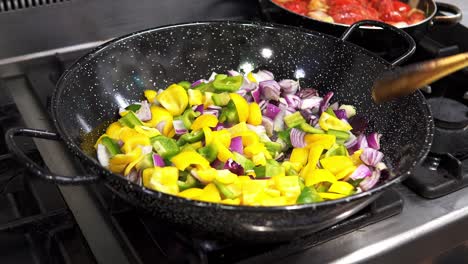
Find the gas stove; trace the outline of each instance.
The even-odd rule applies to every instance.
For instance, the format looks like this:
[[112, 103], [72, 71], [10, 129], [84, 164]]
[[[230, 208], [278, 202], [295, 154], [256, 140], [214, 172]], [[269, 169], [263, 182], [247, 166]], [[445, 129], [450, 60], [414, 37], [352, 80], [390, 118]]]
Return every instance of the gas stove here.
[[[7, 151], [4, 141], [0, 136], [0, 249], [0, 263], [265, 263], [354, 263], [359, 262], [392, 263], [397, 259], [407, 264], [429, 260], [438, 263], [468, 262], [466, 246], [468, 237], [463, 231], [468, 225], [468, 186], [467, 93], [468, 72], [461, 71], [435, 83], [424, 92], [434, 115], [436, 127], [431, 153], [406, 181], [385, 192], [378, 200], [357, 214], [336, 225], [306, 237], [302, 237], [290, 242], [264, 245], [248, 245], [232, 242], [208, 240], [183, 233], [130, 206], [99, 183], [86, 186], [58, 186], [37, 180], [21, 167]], [[31, 10], [15, 10], [19, 12], [30, 12], [37, 18], [55, 12], [59, 20], [68, 7], [76, 6], [74, 17], [79, 16], [81, 20], [71, 22], [76, 29], [80, 28], [79, 22], [86, 22], [82, 31], [76, 30], [77, 36], [54, 37], [40, 45], [19, 45], [0, 52], [0, 90], [0, 128], [4, 133], [9, 127], [22, 126], [53, 130], [48, 111], [50, 96], [61, 73], [76, 59], [108, 38], [152, 26], [193, 20], [236, 19], [258, 20], [257, 7], [252, 1], [204, 1], [201, 7], [189, 1], [158, 1], [161, 10], [150, 9], [153, 1], [144, 1], [133, 7], [121, 1], [125, 10], [117, 10], [109, 16], [92, 19], [92, 15], [105, 15], [105, 7], [116, 6], [116, 1], [101, 1], [71, 0], [67, 1], [37, 1], [45, 4], [50, 2], [47, 12], [35, 13]], [[21, 145], [31, 158], [47, 167], [50, 171], [66, 175], [80, 174], [86, 171], [59, 142], [22, 140]], [[434, 32], [422, 39], [411, 62], [415, 62], [468, 50], [468, 41], [459, 37], [468, 34], [468, 29], [461, 25]], [[24, 40], [39, 39], [38, 32], [17, 37]], [[102, 23], [90, 35], [91, 26], [97, 21]], [[51, 29], [65, 31], [60, 24], [52, 24]], [[188, 5], [183, 10], [176, 9], [174, 2], [180, 2], [177, 6]], [[196, 10], [212, 10], [218, 7], [217, 12]], [[7, 12], [6, 16], [14, 17], [13, 13]], [[176, 18], [167, 13], [178, 13]], [[0, 23], [3, 17], [0, 8]], [[155, 11], [162, 16], [153, 16]], [[139, 12], [140, 16], [130, 16]]]

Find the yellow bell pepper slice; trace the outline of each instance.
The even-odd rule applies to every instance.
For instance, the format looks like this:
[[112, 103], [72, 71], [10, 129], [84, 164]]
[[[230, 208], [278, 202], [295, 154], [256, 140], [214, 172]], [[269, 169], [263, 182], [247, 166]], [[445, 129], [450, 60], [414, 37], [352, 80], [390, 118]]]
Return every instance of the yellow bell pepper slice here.
[[212, 132], [212, 137], [217, 141], [218, 141], [227, 148], [229, 148], [231, 143], [231, 137], [230, 133], [226, 130], [221, 130]]
[[345, 195], [349, 195], [354, 191], [354, 187], [350, 184], [348, 182], [342, 181], [337, 181], [332, 184], [329, 189], [328, 192], [332, 193], [336, 193]]
[[234, 183], [237, 178], [237, 175], [226, 169], [222, 170], [217, 170], [217, 172], [215, 176], [216, 180], [221, 183], [227, 185]]
[[304, 137], [305, 142], [307, 147], [311, 148], [321, 146], [325, 149], [329, 149], [330, 148], [334, 145], [336, 141], [336, 137], [335, 135], [321, 134], [306, 134]]
[[144, 125], [153, 128], [157, 126], [160, 122], [165, 121], [165, 125], [164, 126], [163, 131], [160, 131], [162, 134], [168, 136], [171, 130], [173, 130], [173, 117], [171, 113], [167, 110], [160, 106], [152, 105], [150, 108], [152, 115], [151, 121], [145, 122], [144, 121]]
[[258, 125], [262, 124], [262, 115], [261, 110], [258, 104], [254, 102], [249, 104], [249, 113], [248, 117], [247, 122], [248, 123], [252, 125]]
[[126, 167], [124, 171], [124, 176], [128, 176], [133, 168], [135, 167], [137, 163], [141, 161], [144, 157], [144, 155], [140, 155], [137, 159], [129, 163]]
[[258, 166], [265, 166], [266, 164], [266, 158], [264, 153], [262, 152], [260, 152], [252, 156], [252, 160], [255, 165]]
[[174, 116], [178, 116], [182, 114], [187, 107], [188, 103], [188, 96], [186, 90], [181, 86], [176, 84], [172, 84], [165, 90], [158, 94], [156, 98], [160, 104]]
[[230, 205], [240, 205], [241, 202], [239, 198], [234, 198], [236, 199], [227, 199], [221, 200], [221, 202], [219, 203]]
[[209, 114], [203, 114], [205, 115], [201, 115], [195, 119], [190, 128], [194, 131], [202, 129], [204, 127], [216, 127], [217, 123], [218, 125], [218, 120], [216, 116]]
[[[244, 154], [245, 156], [250, 158], [259, 153], [267, 151], [266, 148], [263, 143], [259, 142], [256, 142], [256, 143], [249, 145], [244, 148]], [[270, 156], [271, 158], [271, 155]]]
[[229, 95], [235, 106], [238, 114], [239, 120], [239, 122], [246, 122], [249, 116], [249, 107], [248, 103], [245, 98], [240, 95], [236, 93], [230, 93]]
[[318, 193], [318, 194], [322, 199], [329, 200], [335, 200], [343, 198], [347, 196], [348, 195], [333, 193]]
[[122, 125], [118, 122], [112, 122], [114, 123], [110, 124], [106, 130], [106, 133], [104, 133], [110, 137], [110, 138], [115, 139], [119, 139], [119, 135], [122, 128]]
[[216, 177], [218, 173], [219, 172], [215, 169], [210, 167], [211, 168], [201, 169], [194, 169], [193, 171], [199, 180], [203, 182], [204, 183], [208, 183], [213, 181]]
[[310, 172], [310, 174], [306, 175], [305, 180], [305, 184], [306, 186], [310, 186], [323, 182], [328, 182], [333, 183], [337, 181], [334, 175], [329, 171], [325, 169], [316, 169]]
[[320, 160], [320, 162], [323, 168], [329, 171], [334, 174], [336, 174], [340, 172], [349, 167], [350, 167], [354, 166], [353, 162], [350, 157], [344, 156], [332, 156]]
[[330, 129], [338, 130], [343, 131], [348, 131], [352, 130], [352, 127], [347, 123], [325, 112], [323, 112], [320, 117], [318, 122], [320, 127], [324, 130], [327, 131]]
[[308, 158], [308, 165], [309, 163], [314, 166], [316, 167], [324, 149], [325, 148], [321, 145], [315, 145], [310, 148]]
[[160, 131], [154, 128], [149, 127], [145, 126], [136, 126], [135, 125], [134, 130], [141, 134], [145, 135], [150, 138], [153, 137], [157, 136], [161, 134]]
[[205, 110], [208, 106], [210, 106], [214, 105], [214, 103], [212, 99], [212, 97], [213, 93], [209, 92], [205, 92], [203, 95], [203, 102]]
[[192, 106], [197, 105], [201, 105], [203, 102], [203, 95], [201, 91], [199, 90], [189, 89], [187, 90], [189, 101], [189, 105]]
[[356, 167], [364, 163], [362, 161], [360, 158], [360, 157], [363, 151], [363, 149], [358, 149], [360, 150], [355, 151], [350, 157], [353, 163]]
[[201, 195], [195, 198], [195, 199], [207, 202], [215, 202], [213, 203], [219, 202], [221, 201], [221, 197], [217, 188], [213, 183], [210, 183], [203, 188], [203, 191]]
[[253, 73], [254, 72], [249, 72], [247, 75], [247, 79], [251, 82], [257, 83], [257, 81]]
[[149, 186], [148, 187], [154, 190], [166, 193], [176, 195], [179, 191], [177, 182], [179, 175], [179, 171], [174, 167], [153, 167], [153, 173], [149, 182]]
[[233, 153], [225, 146], [218, 140], [214, 140], [214, 145], [216, 148], [218, 152], [217, 154], [217, 158], [223, 162], [226, 162], [228, 159], [233, 157]]
[[179, 193], [178, 192], [178, 196], [190, 199], [193, 199], [199, 196], [203, 193], [203, 190], [199, 188], [189, 188], [191, 189], [187, 189]]
[[291, 153], [291, 155], [289, 161], [291, 162], [295, 162], [299, 163], [303, 166], [307, 163], [309, 150], [305, 148], [294, 148]]
[[150, 140], [146, 135], [138, 134], [139, 135], [135, 135], [129, 138], [124, 141], [124, 145], [122, 146], [122, 150], [126, 153], [128, 153], [132, 151], [134, 149], [139, 146], [150, 146], [151, 144]]
[[258, 134], [251, 130], [247, 130], [240, 133], [239, 134], [242, 138], [242, 143], [244, 147], [247, 146], [249, 146], [255, 144], [259, 142], [259, 138]]
[[268, 185], [268, 181], [264, 180], [245, 180], [240, 182], [242, 182], [242, 204], [247, 205], [253, 205], [258, 204], [257, 201], [257, 196], [261, 194], [265, 195], [263, 191], [267, 186]]
[[188, 151], [184, 152], [181, 152], [173, 157], [169, 160], [173, 163], [176, 168], [182, 171], [183, 171], [188, 167], [192, 165], [194, 165], [202, 169], [206, 169], [210, 168], [210, 165], [208, 161], [196, 151]]
[[112, 172], [116, 173], [120, 173], [124, 172], [124, 171], [128, 164], [129, 164], [134, 161], [138, 160], [142, 153], [141, 148], [135, 148], [134, 150], [126, 154], [118, 154], [112, 157], [109, 161], [109, 168]]
[[214, 138], [212, 133], [214, 132], [208, 127], [203, 127], [202, 129], [204, 133], [205, 141], [205, 145], [208, 145], [212, 143]]
[[153, 90], [145, 90], [144, 93], [145, 98], [147, 99], [149, 103], [153, 103], [157, 95], [157, 92]]
[[357, 169], [357, 167], [355, 166], [350, 166], [352, 167], [348, 167], [341, 171], [335, 175], [337, 180], [343, 179], [347, 177]]
[[298, 176], [285, 176], [283, 177], [275, 177], [276, 184], [276, 188], [280, 191], [282, 196], [289, 197], [296, 197], [300, 195], [301, 191], [299, 183], [299, 179]]
[[242, 133], [246, 131], [249, 131], [249, 129], [246, 124], [245, 122], [240, 122], [227, 129], [231, 134], [231, 137], [234, 137], [241, 136], [241, 132]]

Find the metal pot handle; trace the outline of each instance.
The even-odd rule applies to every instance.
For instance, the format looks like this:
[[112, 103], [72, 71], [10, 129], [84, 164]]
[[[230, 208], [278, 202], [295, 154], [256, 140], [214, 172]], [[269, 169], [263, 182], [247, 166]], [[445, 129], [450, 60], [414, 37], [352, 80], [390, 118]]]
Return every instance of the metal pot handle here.
[[350, 26], [342, 35], [340, 39], [343, 41], [347, 40], [350, 35], [358, 28], [361, 26], [370, 26], [368, 25], [380, 27], [384, 30], [389, 30], [393, 32], [405, 40], [408, 44], [408, 50], [402, 55], [396, 59], [391, 63], [392, 66], [396, 66], [402, 63], [408, 59], [412, 55], [413, 55], [416, 49], [416, 44], [412, 37], [407, 33], [402, 30], [397, 28], [393, 26], [382, 22], [370, 20], [363, 20], [355, 23]]
[[44, 130], [24, 128], [10, 128], [6, 133], [5, 139], [7, 146], [11, 153], [15, 155], [18, 161], [24, 165], [35, 175], [45, 180], [61, 184], [73, 184], [88, 183], [97, 181], [100, 177], [96, 175], [74, 176], [66, 176], [56, 175], [47, 171], [47, 170], [39, 165], [27, 156], [18, 146], [14, 138], [18, 136], [23, 136], [35, 138], [39, 138], [53, 140], [61, 140], [60, 136], [54, 132]]
[[436, 6], [438, 11], [442, 11], [452, 14], [450, 15], [438, 15], [433, 17], [432, 21], [434, 24], [441, 25], [452, 25], [456, 24], [460, 22], [462, 18], [462, 12], [459, 7], [456, 6], [451, 4], [446, 3], [436, 2]]

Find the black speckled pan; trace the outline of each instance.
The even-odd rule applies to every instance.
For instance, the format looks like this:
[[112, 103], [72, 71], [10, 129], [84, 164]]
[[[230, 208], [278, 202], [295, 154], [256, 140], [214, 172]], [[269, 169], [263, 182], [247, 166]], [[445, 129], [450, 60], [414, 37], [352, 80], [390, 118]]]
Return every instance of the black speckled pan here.
[[[372, 202], [388, 187], [402, 180], [427, 153], [431, 145], [433, 124], [431, 114], [424, 98], [420, 92], [393, 102], [376, 106], [371, 99], [370, 91], [373, 80], [392, 65], [367, 51], [344, 40], [355, 27], [351, 27], [341, 40], [314, 32], [278, 25], [236, 22], [209, 22], [168, 26], [139, 32], [111, 41], [78, 60], [61, 78], [54, 93], [52, 103], [52, 116], [58, 133], [29, 129], [13, 129], [7, 132], [8, 147], [31, 171], [40, 177], [59, 183], [82, 183], [100, 180], [116, 193], [130, 202], [171, 223], [198, 233], [221, 238], [231, 238], [259, 242], [269, 242], [287, 240], [315, 232], [348, 217]], [[372, 190], [339, 200], [314, 204], [277, 207], [261, 207], [231, 206], [190, 200], [149, 190], [103, 168], [86, 147], [86, 141], [94, 142], [107, 121], [116, 119], [116, 109], [127, 104], [141, 99], [143, 90], [150, 88], [163, 88], [174, 82], [182, 80], [195, 80], [208, 76], [212, 71], [221, 72], [250, 68], [266, 68], [273, 72], [277, 78], [289, 78], [299, 75], [303, 76], [301, 83], [303, 87], [314, 87], [323, 93], [333, 91], [336, 95], [333, 99], [343, 103], [355, 105], [358, 112], [370, 120], [369, 130], [381, 132], [384, 136], [382, 142], [383, 150], [395, 176]], [[16, 146], [14, 137], [19, 135], [63, 140], [74, 155], [78, 156], [90, 171], [91, 175], [70, 177], [50, 174], [27, 158]], [[406, 34], [392, 27], [384, 26], [388, 30], [393, 30], [406, 39], [413, 47], [399, 61], [403, 60], [414, 51], [414, 43]], [[371, 24], [382, 26], [375, 21]]]

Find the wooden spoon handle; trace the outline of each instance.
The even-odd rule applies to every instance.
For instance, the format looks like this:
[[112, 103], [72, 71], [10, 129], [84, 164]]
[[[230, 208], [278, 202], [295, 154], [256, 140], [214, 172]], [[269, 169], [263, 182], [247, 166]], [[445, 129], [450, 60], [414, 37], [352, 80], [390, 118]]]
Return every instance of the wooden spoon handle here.
[[468, 66], [468, 52], [451, 56], [427, 61], [402, 67], [392, 71], [384, 73], [381, 77], [374, 82], [372, 93], [373, 100], [378, 103], [390, 100], [410, 94], [419, 89], [435, 81], [456, 71]]

